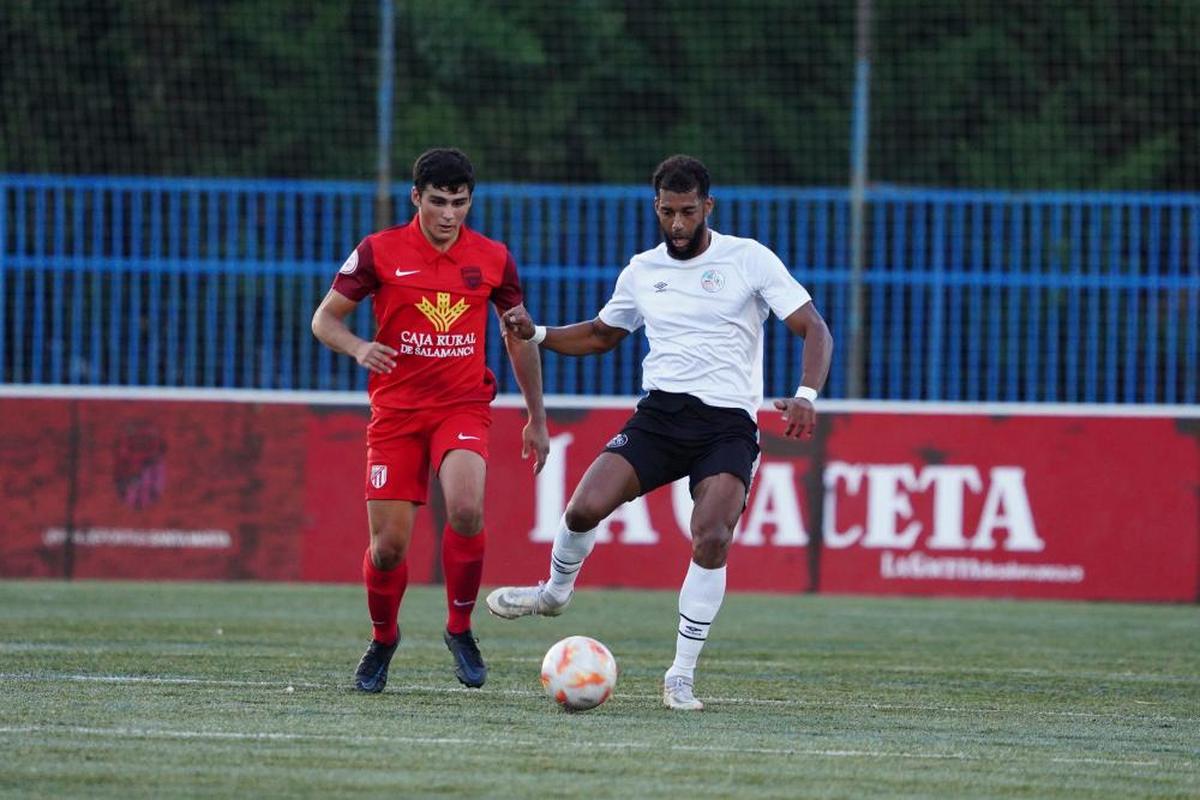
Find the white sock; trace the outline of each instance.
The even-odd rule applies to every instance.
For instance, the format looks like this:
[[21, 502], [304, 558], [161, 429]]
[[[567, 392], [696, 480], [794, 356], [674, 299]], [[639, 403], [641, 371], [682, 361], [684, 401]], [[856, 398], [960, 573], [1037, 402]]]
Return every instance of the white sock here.
[[561, 602], [566, 600], [573, 591], [578, 573], [594, 546], [596, 529], [583, 532], [574, 532], [567, 527], [564, 516], [555, 537], [551, 555], [550, 577], [546, 584], [545, 591], [555, 600]]
[[708, 636], [709, 629], [721, 606], [726, 588], [726, 566], [713, 569], [703, 568], [692, 560], [679, 594], [679, 623], [674, 661], [665, 676], [683, 676], [692, 680], [698, 658]]

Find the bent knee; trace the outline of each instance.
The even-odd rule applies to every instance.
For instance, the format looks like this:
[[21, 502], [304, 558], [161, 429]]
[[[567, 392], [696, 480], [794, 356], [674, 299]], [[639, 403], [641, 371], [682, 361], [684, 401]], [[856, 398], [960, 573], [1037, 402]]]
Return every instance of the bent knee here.
[[373, 535], [371, 546], [371, 555], [374, 566], [378, 569], [386, 571], [396, 568], [405, 558], [408, 544]]
[[447, 507], [447, 523], [452, 530], [461, 535], [470, 536], [477, 534], [483, 528], [483, 514], [481, 508], [472, 506]]
[[705, 526], [692, 528], [693, 560], [700, 566], [711, 569], [723, 566], [727, 560], [729, 548], [733, 538], [733, 530], [725, 526]]
[[564, 514], [564, 518], [567, 528], [572, 531], [581, 533], [595, 529], [607, 514], [605, 510], [601, 508], [597, 504], [586, 501], [579, 501], [571, 500]]

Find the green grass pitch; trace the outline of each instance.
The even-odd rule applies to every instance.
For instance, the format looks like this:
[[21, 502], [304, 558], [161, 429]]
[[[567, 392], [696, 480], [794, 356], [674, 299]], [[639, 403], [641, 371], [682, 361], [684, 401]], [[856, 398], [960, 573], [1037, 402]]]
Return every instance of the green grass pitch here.
[[[759, 595], [728, 595], [700, 664], [696, 693], [709, 704], [702, 714], [671, 712], [660, 706], [660, 681], [673, 651], [676, 593], [580, 590], [567, 614], [557, 619], [497, 620], [477, 611], [476, 631], [492, 674], [482, 691], [458, 687], [440, 633], [444, 600], [439, 587], [410, 587], [402, 614], [404, 636], [386, 693], [367, 697], [349, 690], [350, 676], [369, 635], [362, 589], [354, 586], [0, 582], [0, 795], [18, 797], [338, 797], [687, 798], [1200, 798], [1200, 608], [1178, 606]], [[622, 668], [616, 694], [604, 707], [582, 714], [561, 714], [541, 692], [537, 677], [542, 654], [557, 639], [580, 632], [608, 643]]]

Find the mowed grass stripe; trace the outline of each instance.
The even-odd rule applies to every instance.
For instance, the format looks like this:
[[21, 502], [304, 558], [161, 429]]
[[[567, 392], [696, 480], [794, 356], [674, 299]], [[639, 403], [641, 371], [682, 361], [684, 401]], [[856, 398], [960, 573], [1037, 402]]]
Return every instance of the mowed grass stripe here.
[[[890, 751], [834, 750], [753, 747], [745, 748], [668, 744], [634, 741], [626, 742], [556, 741], [549, 743], [534, 739], [524, 740], [507, 737], [486, 739], [436, 737], [339, 735], [310, 733], [248, 732], [120, 728], [94, 728], [74, 726], [0, 726], [0, 735], [40, 733], [65, 734], [120, 738], [211, 739], [288, 741], [332, 741], [353, 744], [405, 744], [431, 746], [450, 744], [481, 746], [503, 745], [510, 748], [571, 750], [604, 749], [641, 750], [658, 747], [677, 752], [737, 754], [749, 753], [772, 756], [815, 756], [833, 758], [850, 758], [981, 761], [983, 757], [960, 753], [937, 753]], [[1155, 766], [1162, 763], [1156, 760], [1132, 760], [1055, 757], [1049, 760], [1058, 763], [1084, 763], [1135, 766]]]
[[[1142, 722], [1174, 722], [1200, 724], [1200, 718], [1184, 718], [1158, 713], [1128, 714], [1044, 710], [1012, 709], [978, 706], [968, 707], [901, 705], [878, 703], [839, 703], [817, 702], [795, 699], [779, 699], [736, 697], [707, 697], [709, 704], [788, 706], [825, 710], [915, 711], [954, 714], [998, 714], [1013, 713], [1052, 717], [1077, 717]], [[175, 676], [0, 673], [0, 682], [52, 682], [68, 681], [86, 683], [184, 685], [191, 686], [262, 688], [276, 690], [296, 689], [345, 693], [348, 687], [346, 682], [328, 683], [294, 681], [252, 681]], [[394, 681], [390, 684], [394, 692], [411, 693], [469, 695], [481, 691], [519, 697], [542, 697], [544, 693], [539, 690], [505, 689], [493, 687], [478, 690], [461, 687], [430, 686]], [[620, 696], [626, 699], [645, 702], [658, 700], [658, 695], [641, 695], [619, 692]]]

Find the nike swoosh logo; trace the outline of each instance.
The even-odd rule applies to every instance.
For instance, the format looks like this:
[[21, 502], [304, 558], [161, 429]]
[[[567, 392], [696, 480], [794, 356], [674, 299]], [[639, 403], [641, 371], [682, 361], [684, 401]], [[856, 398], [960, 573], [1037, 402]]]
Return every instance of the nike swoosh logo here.
[[472, 436], [459, 433], [457, 436], [458, 439], [463, 441], [468, 440], [478, 440], [481, 438], [477, 436]]
[[420, 270], [402, 271], [398, 269], [394, 272], [396, 277], [402, 277], [420, 272]]
[[471, 606], [475, 604], [475, 600], [467, 601], [460, 601], [456, 599], [452, 601], [454, 606], [459, 607], [464, 607]]

